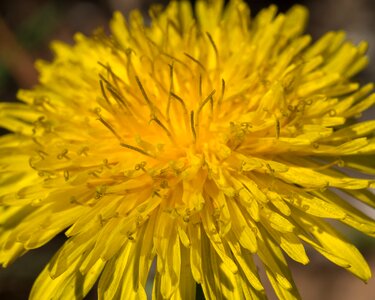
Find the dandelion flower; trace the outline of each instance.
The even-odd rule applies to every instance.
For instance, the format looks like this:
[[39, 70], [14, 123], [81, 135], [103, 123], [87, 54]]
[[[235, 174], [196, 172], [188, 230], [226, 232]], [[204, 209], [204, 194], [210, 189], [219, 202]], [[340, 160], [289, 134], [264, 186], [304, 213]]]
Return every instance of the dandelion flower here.
[[357, 249], [332, 227], [327, 220], [337, 220], [371, 236], [375, 235], [375, 222], [344, 199], [353, 198], [375, 208], [374, 196], [370, 189], [374, 187], [375, 120], [356, 122], [359, 115], [375, 102], [372, 84], [361, 86], [349, 79], [367, 65], [366, 42], [355, 45], [346, 40], [344, 32], [330, 32], [315, 42], [303, 32], [307, 17], [307, 9], [296, 5], [285, 14], [278, 14], [275, 5], [263, 10], [252, 20], [249, 8], [242, 0], [232, 0], [225, 6], [223, 1], [197, 1], [194, 10], [188, 1], [173, 1], [165, 8], [153, 6], [149, 13], [151, 21], [148, 26], [139, 11], [133, 11], [127, 20], [117, 11], [110, 24], [111, 35], [98, 31], [90, 38], [77, 33], [73, 47], [57, 41], [51, 45], [56, 57], [52, 62], [39, 61], [35, 64], [40, 73], [40, 83], [31, 90], [22, 90], [17, 94], [22, 103], [0, 103], [0, 125], [11, 132], [0, 139], [0, 263], [5, 267], [29, 250], [39, 248], [63, 231], [68, 239], [38, 277], [31, 292], [30, 299], [82, 299], [97, 281], [99, 299], [146, 299], [145, 285], [152, 263], [156, 260], [156, 273], [153, 283], [153, 298], [158, 299], [195, 299], [196, 284], [201, 284], [206, 299], [261, 299], [266, 297], [254, 260], [256, 255], [279, 299], [295, 299], [300, 298], [287, 265], [286, 256], [302, 264], [310, 262], [304, 247], [310, 245], [329, 260], [367, 282], [371, 275], [369, 267]]

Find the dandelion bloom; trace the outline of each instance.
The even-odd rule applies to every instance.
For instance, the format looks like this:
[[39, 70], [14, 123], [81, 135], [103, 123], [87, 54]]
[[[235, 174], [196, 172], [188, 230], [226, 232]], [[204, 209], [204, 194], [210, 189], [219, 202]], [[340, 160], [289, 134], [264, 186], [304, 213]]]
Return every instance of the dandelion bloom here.
[[314, 43], [303, 33], [308, 11], [297, 5], [284, 14], [277, 14], [274, 5], [264, 10], [251, 20], [249, 8], [242, 0], [232, 0], [224, 7], [224, 1], [197, 1], [194, 11], [188, 1], [172, 1], [165, 9], [154, 5], [150, 10], [151, 25], [146, 25], [139, 11], [133, 11], [127, 21], [118, 11], [110, 24], [110, 37], [99, 31], [90, 38], [77, 33], [73, 47], [57, 41], [51, 44], [56, 57], [52, 62], [38, 61], [36, 65], [40, 73], [40, 82], [33, 90], [20, 90], [18, 96], [22, 103], [0, 103], [0, 125], [13, 132], [0, 138], [1, 185], [0, 196], [0, 263], [5, 267], [31, 249], [40, 248], [63, 230], [68, 239], [38, 277], [31, 292], [30, 299], [82, 299], [98, 280], [98, 299], [146, 299], [145, 285], [152, 263], [156, 260], [156, 272], [153, 285], [153, 298], [194, 299], [197, 282], [201, 285], [206, 299], [258, 299], [266, 296], [253, 259], [256, 254], [277, 295], [280, 299], [295, 299], [299, 296], [287, 265], [286, 256], [302, 264], [309, 262], [303, 245], [309, 245], [328, 259], [366, 282], [371, 276], [369, 267], [357, 249], [343, 238], [326, 220], [335, 219], [371, 236], [375, 235], [375, 222], [342, 198], [353, 198], [375, 208], [374, 196], [370, 190], [374, 185], [375, 120], [356, 122], [356, 118], [375, 102], [372, 84], [361, 86], [349, 79], [367, 65], [366, 42], [355, 46], [345, 39], [344, 32], [330, 32]]

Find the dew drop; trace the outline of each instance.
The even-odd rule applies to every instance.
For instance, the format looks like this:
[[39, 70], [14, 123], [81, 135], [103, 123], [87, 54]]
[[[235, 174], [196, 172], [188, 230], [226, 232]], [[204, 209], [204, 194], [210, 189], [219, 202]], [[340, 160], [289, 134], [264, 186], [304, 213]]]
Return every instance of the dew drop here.
[[335, 109], [331, 109], [329, 112], [329, 116], [332, 117], [336, 116], [337, 113]]
[[100, 115], [101, 109], [102, 108], [97, 107], [95, 108], [94, 109], [94, 113], [98, 115], [99, 113]]
[[31, 206], [39, 206], [41, 204], [42, 200], [43, 199], [38, 198], [40, 199], [35, 199], [31, 202]]
[[337, 162], [337, 166], [340, 167], [344, 167], [345, 166], [345, 162], [341, 159], [340, 158]]

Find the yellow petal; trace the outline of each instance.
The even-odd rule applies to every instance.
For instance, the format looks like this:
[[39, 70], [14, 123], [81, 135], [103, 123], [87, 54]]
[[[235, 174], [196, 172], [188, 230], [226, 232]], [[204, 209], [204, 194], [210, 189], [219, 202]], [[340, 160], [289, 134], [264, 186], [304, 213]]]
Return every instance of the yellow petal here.
[[132, 284], [132, 281], [126, 280], [124, 279], [127, 278], [126, 273], [132, 273], [126, 271], [133, 267], [132, 263], [135, 247], [135, 243], [127, 242], [122, 248], [111, 260], [107, 262], [105, 266], [102, 274], [99, 281], [98, 288], [98, 300], [114, 299], [117, 295], [118, 298], [121, 292], [124, 288], [131, 296], [135, 298], [136, 292]]
[[346, 269], [364, 281], [368, 281], [371, 276], [370, 268], [358, 250], [352, 245], [342, 238], [340, 234], [331, 226], [321, 220], [316, 220], [296, 213], [295, 218], [306, 232], [310, 233], [315, 237], [319, 244], [315, 243], [305, 235], [300, 235], [300, 238], [311, 244], [314, 248], [331, 261]]
[[78, 257], [65, 271], [65, 272], [58, 277], [54, 279], [50, 277], [47, 265], [38, 277], [33, 286], [30, 294], [29, 299], [41, 299], [45, 298], [50, 299], [83, 299], [92, 287], [98, 278], [105, 264], [103, 261], [99, 260], [90, 270], [86, 275], [82, 275], [77, 268], [83, 257]]

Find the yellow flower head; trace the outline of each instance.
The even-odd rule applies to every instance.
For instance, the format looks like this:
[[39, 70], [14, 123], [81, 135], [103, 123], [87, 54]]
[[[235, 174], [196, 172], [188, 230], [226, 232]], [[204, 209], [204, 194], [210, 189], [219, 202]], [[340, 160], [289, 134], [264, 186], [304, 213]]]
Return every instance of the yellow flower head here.
[[5, 267], [25, 252], [42, 246], [63, 230], [68, 239], [37, 279], [31, 292], [30, 299], [82, 299], [98, 280], [98, 299], [146, 299], [145, 285], [152, 263], [156, 259], [156, 274], [153, 283], [154, 299], [195, 299], [196, 283], [201, 284], [206, 299], [261, 299], [266, 297], [253, 257], [257, 255], [278, 297], [282, 299], [295, 299], [299, 297], [288, 268], [285, 255], [302, 264], [309, 263], [303, 244], [310, 245], [327, 258], [365, 281], [371, 276], [369, 267], [357, 249], [345, 240], [325, 219], [334, 219], [375, 237], [375, 222], [345, 200], [353, 198], [375, 208], [374, 196], [369, 189], [374, 187], [375, 120], [355, 123], [355, 118], [375, 102], [372, 84], [362, 86], [349, 80], [367, 64], [366, 43], [355, 45], [345, 39], [344, 32], [329, 32], [313, 44], [309, 35], [302, 35], [307, 16], [306, 8], [295, 6], [285, 14], [276, 14], [276, 7], [270, 6], [251, 20], [249, 8], [242, 0], [232, 0], [224, 7], [224, 1], [202, 1], [197, 1], [194, 11], [189, 1], [173, 1], [164, 9], [157, 5], [150, 9], [150, 26], [144, 21], [139, 11], [133, 11], [127, 21], [118, 11], [110, 24], [111, 36], [98, 31], [92, 38], [77, 34], [74, 47], [58, 42], [51, 44], [55, 54], [54, 62], [37, 61], [41, 82], [33, 90], [21, 90], [17, 96], [24, 103], [0, 105], [0, 125], [14, 132], [0, 138], [0, 263]]

